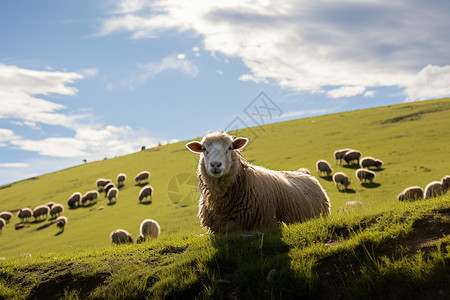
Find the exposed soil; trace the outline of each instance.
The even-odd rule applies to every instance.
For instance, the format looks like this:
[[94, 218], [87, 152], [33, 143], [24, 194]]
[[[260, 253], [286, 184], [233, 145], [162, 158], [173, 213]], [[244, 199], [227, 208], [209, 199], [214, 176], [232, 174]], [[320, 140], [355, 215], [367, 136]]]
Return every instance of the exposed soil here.
[[433, 109], [423, 110], [414, 113], [402, 115], [389, 119], [381, 121], [380, 123], [383, 124], [391, 123], [395, 123], [403, 121], [413, 121], [418, 120], [422, 117], [421, 116], [425, 114], [438, 112], [443, 111], [450, 109], [450, 107], [446, 106], [441, 107]]

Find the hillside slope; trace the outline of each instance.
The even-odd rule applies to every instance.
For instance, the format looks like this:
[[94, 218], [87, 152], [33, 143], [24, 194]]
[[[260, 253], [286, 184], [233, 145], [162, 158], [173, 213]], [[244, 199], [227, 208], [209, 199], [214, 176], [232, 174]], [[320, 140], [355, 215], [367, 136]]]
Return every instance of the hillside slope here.
[[[396, 195], [407, 186], [416, 185], [424, 187], [429, 181], [438, 180], [450, 171], [448, 156], [450, 149], [448, 129], [450, 125], [450, 98], [354, 111], [296, 120], [240, 130], [236, 135], [249, 137], [251, 141], [244, 151], [244, 156], [252, 163], [278, 170], [291, 170], [306, 166], [315, 175], [315, 162], [319, 159], [327, 159], [337, 171], [345, 171], [353, 182], [346, 193], [338, 192], [329, 178], [318, 178], [331, 198], [332, 214], [341, 211], [348, 200], [361, 200], [366, 207], [378, 206], [395, 202]], [[82, 193], [95, 188], [95, 180], [101, 177], [115, 179], [118, 173], [123, 172], [129, 175], [125, 187], [121, 189], [117, 204], [109, 205], [103, 194], [96, 205], [71, 210], [66, 207], [65, 214], [70, 220], [63, 234], [59, 234], [55, 226], [37, 230], [50, 221], [32, 222], [20, 230], [14, 230], [14, 224], [20, 220], [16, 217], [4, 228], [0, 238], [0, 256], [6, 257], [40, 253], [76, 251], [83, 249], [99, 249], [109, 246], [109, 233], [116, 228], [127, 229], [136, 239], [140, 222], [146, 218], [153, 218], [160, 223], [163, 236], [178, 234], [202, 234], [197, 217], [197, 199], [195, 171], [198, 157], [185, 149], [184, 142], [153, 148], [117, 158], [94, 162], [0, 187], [0, 210], [15, 210], [26, 206], [33, 207], [51, 201], [65, 204], [70, 194], [77, 191]], [[332, 154], [334, 150], [347, 147], [358, 149], [366, 156], [370, 155], [382, 159], [386, 164], [378, 173], [373, 185], [359, 186], [354, 176], [354, 168], [334, 166]], [[156, 189], [150, 205], [139, 204], [137, 196], [141, 187], [134, 184], [133, 178], [140, 170], [149, 170], [151, 174], [150, 184]]]

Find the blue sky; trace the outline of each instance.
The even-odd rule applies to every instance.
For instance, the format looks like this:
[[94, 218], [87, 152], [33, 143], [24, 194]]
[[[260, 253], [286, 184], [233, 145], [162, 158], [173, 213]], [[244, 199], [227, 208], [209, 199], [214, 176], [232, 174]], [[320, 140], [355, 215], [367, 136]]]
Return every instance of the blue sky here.
[[[54, 0], [32, 1], [10, 1], [0, 0], [0, 185], [79, 164], [85, 159], [92, 161], [135, 152], [143, 145], [150, 147], [158, 144], [200, 137], [208, 130], [227, 129], [237, 120], [248, 126], [356, 109], [450, 96], [450, 5], [448, 1], [358, 0], [330, 1], [199, 1], [166, 0], [162, 1], [128, 0], [66, 1]], [[251, 119], [251, 108], [258, 107], [264, 112], [264, 101], [272, 106], [271, 115], [267, 113], [267, 106], [262, 120]]]

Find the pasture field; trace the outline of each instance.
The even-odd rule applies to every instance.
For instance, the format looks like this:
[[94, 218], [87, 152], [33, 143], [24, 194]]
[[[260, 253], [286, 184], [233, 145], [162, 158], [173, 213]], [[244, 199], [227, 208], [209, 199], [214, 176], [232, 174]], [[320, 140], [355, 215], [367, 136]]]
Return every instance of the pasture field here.
[[[26, 206], [33, 208], [38, 205], [51, 201], [65, 204], [65, 215], [70, 219], [64, 232], [60, 235], [55, 225], [46, 227], [52, 220], [27, 223], [24, 229], [15, 230], [13, 225], [20, 221], [16, 216], [3, 229], [0, 239], [0, 257], [11, 258], [42, 255], [50, 253], [77, 253], [89, 250], [102, 251], [110, 246], [109, 233], [119, 227], [128, 230], [135, 240], [138, 234], [139, 224], [143, 219], [152, 218], [158, 221], [162, 229], [162, 241], [172, 236], [195, 235], [204, 233], [196, 216], [198, 195], [195, 173], [198, 157], [186, 149], [183, 142], [157, 147], [115, 158], [88, 163], [52, 173], [5, 185], [0, 187], [0, 209], [13, 211]], [[250, 138], [250, 142], [242, 153], [252, 163], [276, 170], [295, 170], [301, 167], [309, 168], [316, 177], [315, 162], [320, 159], [327, 159], [336, 171], [342, 171], [349, 175], [351, 184], [346, 192], [338, 192], [330, 178], [318, 178], [331, 199], [332, 214], [341, 214], [346, 201], [357, 200], [362, 201], [365, 208], [370, 209], [396, 203], [396, 195], [409, 185], [418, 185], [424, 187], [428, 183], [450, 173], [449, 155], [450, 151], [450, 98], [374, 108], [295, 120], [240, 130], [234, 134]], [[110, 205], [102, 192], [96, 205], [74, 209], [67, 209], [67, 198], [75, 191], [83, 193], [94, 188], [96, 179], [101, 177], [115, 180], [117, 173], [126, 173], [128, 178], [116, 204]], [[384, 167], [378, 171], [373, 184], [359, 185], [354, 175], [355, 167], [335, 166], [332, 155], [334, 150], [347, 147], [360, 150], [364, 156], [373, 156], [384, 161]], [[141, 170], [149, 170], [151, 174], [150, 183], [154, 188], [155, 192], [151, 203], [139, 204], [138, 193], [141, 187], [134, 183], [133, 177]]]

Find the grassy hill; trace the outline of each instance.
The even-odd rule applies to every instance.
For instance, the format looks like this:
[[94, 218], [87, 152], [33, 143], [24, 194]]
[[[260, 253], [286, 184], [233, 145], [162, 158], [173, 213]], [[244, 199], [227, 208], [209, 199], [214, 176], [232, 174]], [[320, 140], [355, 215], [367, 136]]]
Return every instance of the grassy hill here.
[[[50, 221], [32, 222], [20, 230], [14, 230], [14, 224], [20, 222], [16, 215], [0, 236], [0, 257], [20, 256], [88, 249], [101, 249], [110, 245], [109, 233], [118, 228], [127, 229], [136, 239], [140, 222], [146, 218], [152, 218], [160, 222], [163, 237], [178, 234], [203, 234], [196, 216], [198, 195], [195, 173], [198, 157], [185, 149], [183, 142], [173, 144], [154, 148], [120, 157], [86, 164], [33, 178], [0, 187], [0, 210], [15, 210], [27, 206], [32, 208], [50, 201], [62, 203], [66, 206], [65, 214], [70, 220], [64, 233], [59, 235], [56, 226], [36, 230]], [[360, 200], [368, 207], [396, 202], [395, 196], [407, 186], [416, 185], [422, 186], [449, 173], [450, 163], [448, 156], [450, 149], [448, 129], [450, 125], [450, 98], [340, 113], [273, 124], [241, 130], [235, 134], [250, 138], [250, 144], [244, 149], [244, 156], [252, 163], [278, 170], [291, 170], [306, 166], [315, 175], [315, 161], [326, 158], [333, 166], [335, 171], [343, 171], [348, 174], [352, 183], [346, 193], [339, 192], [329, 178], [318, 178], [331, 199], [332, 213], [341, 211], [347, 201]], [[359, 186], [354, 175], [355, 169], [342, 166], [335, 166], [332, 155], [334, 150], [349, 147], [360, 150], [364, 156], [372, 156], [382, 159], [385, 163], [372, 185]], [[128, 174], [128, 180], [121, 190], [117, 204], [110, 205], [102, 192], [97, 205], [69, 210], [65, 201], [75, 191], [84, 192], [95, 188], [95, 180], [101, 177], [115, 179], [119, 172]], [[152, 203], [148, 205], [140, 204], [137, 197], [141, 187], [132, 182], [134, 177], [140, 170], [149, 170], [151, 174], [150, 183], [155, 189]]]

